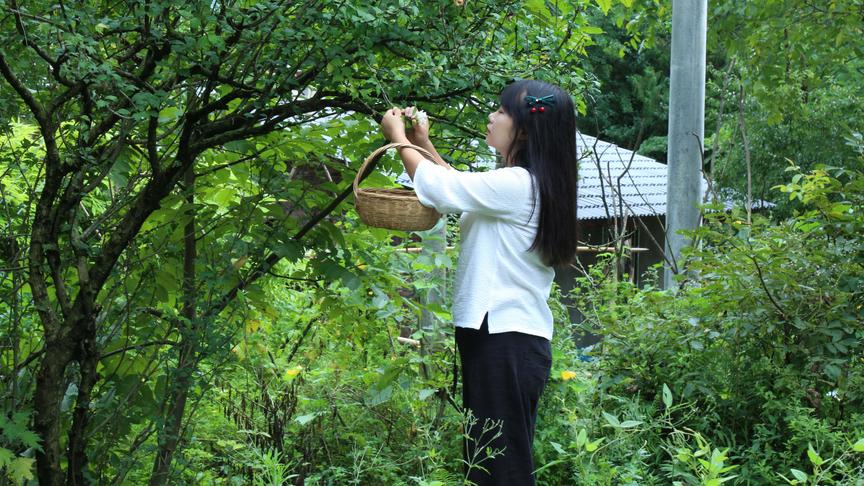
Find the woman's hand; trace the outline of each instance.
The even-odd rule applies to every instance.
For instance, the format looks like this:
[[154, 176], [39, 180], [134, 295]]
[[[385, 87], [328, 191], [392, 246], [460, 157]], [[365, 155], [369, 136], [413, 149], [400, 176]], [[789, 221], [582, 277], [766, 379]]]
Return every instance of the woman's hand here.
[[406, 134], [402, 110], [398, 107], [394, 107], [384, 113], [380, 124], [382, 133], [386, 139], [392, 142], [402, 143], [409, 142], [409, 140]]
[[426, 113], [413, 106], [409, 106], [404, 111], [404, 116], [410, 120], [411, 126], [406, 133], [407, 137], [412, 144], [425, 147], [429, 145], [430, 141], [429, 136], [429, 125]]

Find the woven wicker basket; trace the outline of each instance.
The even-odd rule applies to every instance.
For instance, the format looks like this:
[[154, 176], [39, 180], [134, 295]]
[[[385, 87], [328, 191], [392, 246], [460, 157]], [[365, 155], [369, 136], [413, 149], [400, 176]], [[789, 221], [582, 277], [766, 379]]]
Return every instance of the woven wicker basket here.
[[421, 204], [413, 190], [399, 189], [364, 189], [359, 187], [360, 181], [365, 178], [369, 165], [375, 163], [391, 148], [404, 147], [411, 147], [430, 160], [435, 161], [434, 157], [428, 151], [415, 145], [399, 143], [393, 143], [380, 147], [367, 157], [354, 179], [353, 186], [356, 208], [359, 215], [364, 224], [375, 227], [397, 230], [410, 231], [419, 231], [431, 229], [441, 216], [438, 212]]

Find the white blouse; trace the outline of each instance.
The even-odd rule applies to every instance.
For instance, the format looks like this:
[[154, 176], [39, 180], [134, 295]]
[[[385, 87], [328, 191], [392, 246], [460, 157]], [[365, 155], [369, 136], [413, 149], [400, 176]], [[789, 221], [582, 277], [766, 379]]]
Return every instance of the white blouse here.
[[461, 213], [461, 245], [455, 282], [455, 293], [452, 313], [456, 326], [477, 329], [481, 327], [484, 315], [488, 313], [488, 329], [491, 334], [515, 331], [551, 339], [553, 334], [552, 314], [547, 303], [554, 275], [553, 268], [545, 265], [536, 251], [528, 251], [535, 238], [539, 217], [539, 197], [535, 200], [531, 174], [523, 168], [513, 167], [478, 173], [450, 170], [425, 159], [419, 164], [414, 175], [414, 189], [421, 203], [442, 213]]

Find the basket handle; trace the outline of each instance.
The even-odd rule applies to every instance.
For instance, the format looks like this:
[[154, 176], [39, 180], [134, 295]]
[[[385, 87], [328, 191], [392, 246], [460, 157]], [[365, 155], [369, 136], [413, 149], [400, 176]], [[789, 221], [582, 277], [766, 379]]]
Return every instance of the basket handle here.
[[411, 148], [417, 151], [423, 156], [432, 161], [438, 163], [435, 158], [430, 152], [423, 148], [409, 143], [390, 143], [380, 147], [374, 151], [366, 158], [358, 171], [353, 183], [353, 191], [357, 194], [359, 183], [368, 176], [367, 172], [371, 172], [371, 167], [367, 167], [371, 164], [374, 164], [388, 150], [392, 148]]

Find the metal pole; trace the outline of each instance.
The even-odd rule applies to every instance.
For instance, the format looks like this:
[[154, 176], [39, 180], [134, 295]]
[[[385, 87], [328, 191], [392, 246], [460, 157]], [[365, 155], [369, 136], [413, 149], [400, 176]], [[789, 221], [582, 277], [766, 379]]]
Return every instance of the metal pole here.
[[670, 66], [670, 94], [668, 140], [668, 178], [666, 228], [666, 253], [673, 264], [667, 263], [664, 272], [664, 288], [674, 287], [673, 275], [682, 272], [680, 256], [682, 248], [690, 244], [690, 240], [677, 233], [683, 229], [695, 229], [699, 226], [702, 178], [701, 171], [701, 149], [704, 136], [704, 114], [707, 18], [707, 0], [673, 0], [671, 61]]

